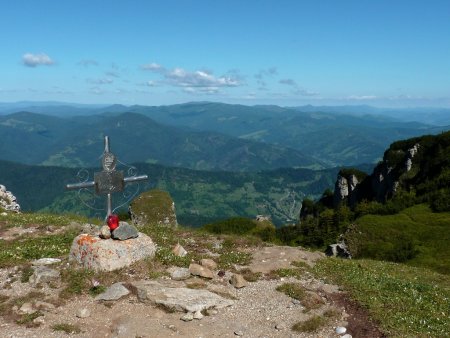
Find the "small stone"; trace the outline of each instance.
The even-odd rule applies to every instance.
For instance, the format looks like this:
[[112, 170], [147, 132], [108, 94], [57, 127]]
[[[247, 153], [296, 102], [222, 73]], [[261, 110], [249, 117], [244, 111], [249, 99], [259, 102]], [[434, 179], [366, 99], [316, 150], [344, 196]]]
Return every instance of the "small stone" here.
[[286, 324], [284, 323], [277, 323], [279, 324], [275, 325], [275, 328], [278, 330], [285, 330], [286, 328]]
[[341, 326], [338, 327], [337, 326], [335, 330], [337, 334], [342, 334], [346, 333], [346, 328]]
[[189, 270], [192, 275], [194, 275], [206, 278], [211, 279], [215, 276], [214, 275], [212, 271], [198, 264], [192, 263], [191, 263], [189, 267]]
[[61, 259], [55, 258], [42, 258], [37, 260], [36, 260], [32, 262], [32, 265], [37, 266], [42, 266], [54, 264], [62, 262], [61, 261]]
[[172, 250], [173, 254], [179, 257], [185, 257], [187, 254], [187, 252], [178, 242]]
[[199, 320], [200, 320], [204, 317], [202, 313], [200, 312], [202, 311], [197, 311], [193, 314], [193, 318]]
[[344, 334], [346, 335], [341, 336], [341, 338], [352, 338], [352, 335], [348, 334]]
[[192, 321], [194, 318], [194, 316], [192, 312], [187, 312], [189, 313], [184, 314], [180, 319], [186, 322], [188, 321]]
[[24, 314], [30, 314], [35, 312], [35, 311], [31, 303], [27, 302], [20, 307], [19, 312], [19, 313]]
[[100, 229], [99, 237], [103, 239], [107, 239], [111, 238], [111, 233], [110, 229], [108, 225], [103, 225]]
[[299, 300], [295, 299], [293, 299], [292, 302], [294, 305], [300, 305], [301, 303]]
[[233, 274], [230, 280], [230, 283], [236, 288], [241, 288], [247, 286], [248, 282], [244, 279], [242, 275], [238, 274]]
[[9, 215], [5, 212], [2, 212], [1, 215], [2, 216], [6, 216]]
[[29, 281], [32, 285], [36, 285], [40, 283], [45, 283], [59, 279], [60, 275], [60, 272], [54, 269], [49, 268], [45, 265], [42, 265], [34, 267], [34, 271], [32, 275], [30, 277]]
[[33, 320], [34, 325], [35, 324], [40, 325], [45, 323], [45, 320], [43, 316], [40, 316], [36, 318]]
[[119, 227], [112, 231], [111, 236], [113, 239], [120, 240], [125, 240], [129, 239], [136, 238], [139, 236], [138, 230], [134, 226], [129, 224], [125, 222], [120, 222], [120, 223]]
[[50, 312], [56, 308], [53, 304], [41, 301], [36, 301], [34, 305], [37, 309]]
[[188, 279], [191, 275], [191, 274], [188, 268], [176, 267], [172, 267], [167, 270], [169, 272], [171, 279], [176, 280], [184, 280]]
[[206, 312], [207, 315], [210, 316], [217, 315], [218, 313], [219, 312], [215, 309], [207, 309]]
[[177, 332], [176, 326], [172, 324], [168, 326], [169, 329], [175, 332]]
[[219, 270], [218, 274], [216, 274], [220, 277], [224, 277], [226, 273], [224, 270]]
[[91, 315], [90, 311], [86, 308], [81, 308], [83, 309], [79, 309], [76, 314], [76, 317], [81, 318], [86, 318], [90, 316]]
[[200, 264], [205, 267], [211, 270], [215, 270], [217, 268], [217, 264], [214, 260], [206, 258], [202, 259], [201, 258]]
[[239, 330], [235, 331], [234, 330], [234, 334], [237, 336], [243, 336], [244, 335], [243, 331]]
[[117, 300], [129, 294], [130, 292], [127, 288], [122, 285], [122, 283], [116, 283], [112, 285], [104, 292], [105, 293], [100, 294], [96, 297], [95, 298], [96, 301], [104, 300], [106, 301]]

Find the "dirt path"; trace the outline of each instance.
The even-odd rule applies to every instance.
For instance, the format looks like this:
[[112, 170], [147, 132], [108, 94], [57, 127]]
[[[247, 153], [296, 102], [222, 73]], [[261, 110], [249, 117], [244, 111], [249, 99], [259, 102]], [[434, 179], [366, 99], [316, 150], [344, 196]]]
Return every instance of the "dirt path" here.
[[[291, 267], [290, 262], [303, 262], [311, 266], [324, 256], [320, 253], [311, 252], [297, 248], [272, 246], [254, 250], [252, 263], [247, 267], [254, 272], [263, 272], [266, 276], [240, 289], [236, 289], [223, 284], [223, 280], [218, 277], [206, 283], [210, 285], [217, 285], [230, 291], [228, 295], [234, 299], [234, 304], [227, 308], [211, 311], [200, 320], [185, 321], [179, 320], [183, 313], [177, 312], [170, 313], [159, 307], [149, 304], [140, 302], [133, 293], [116, 301], [103, 303], [96, 301], [90, 296], [79, 296], [54, 309], [42, 310], [41, 324], [35, 328], [28, 328], [0, 317], [0, 337], [67, 337], [66, 332], [54, 331], [53, 326], [57, 324], [70, 324], [81, 329], [80, 333], [70, 335], [76, 337], [132, 337], [152, 338], [171, 337], [238, 337], [343, 337], [335, 332], [336, 326], [344, 326], [353, 337], [383, 337], [374, 324], [369, 321], [366, 313], [339, 290], [338, 286], [325, 284], [306, 272], [296, 277], [280, 277], [270, 280], [270, 272], [277, 269]], [[20, 273], [15, 269], [0, 269], [0, 295], [15, 297], [23, 295], [34, 289], [27, 283], [22, 283], [18, 280], [11, 282]], [[275, 289], [285, 283], [298, 283], [307, 291], [315, 294], [319, 302], [324, 302], [320, 307], [307, 311], [302, 303]], [[312, 333], [292, 331], [290, 327], [299, 322], [304, 322], [314, 316], [323, 316], [327, 313], [335, 313], [318, 331]], [[56, 300], [59, 290], [46, 285], [37, 291], [46, 294], [41, 298], [48, 302]], [[85, 318], [78, 318], [77, 313], [82, 309], [87, 309], [90, 315]], [[160, 279], [161, 283], [171, 282], [166, 279]]]

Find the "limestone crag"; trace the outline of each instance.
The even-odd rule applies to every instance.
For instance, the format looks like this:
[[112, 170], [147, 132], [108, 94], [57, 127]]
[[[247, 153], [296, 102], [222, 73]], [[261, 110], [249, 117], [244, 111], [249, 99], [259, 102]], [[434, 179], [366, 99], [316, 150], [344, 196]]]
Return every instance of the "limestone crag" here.
[[0, 185], [0, 209], [2, 209], [19, 213], [21, 209], [20, 205], [17, 202], [17, 200], [15, 196], [9, 191], [7, 191], [5, 186], [4, 185]]
[[[416, 143], [410, 148], [404, 150], [398, 149], [389, 149], [385, 154], [382, 161], [375, 167], [372, 174], [368, 176], [358, 178], [355, 173], [359, 171], [355, 169], [345, 169], [340, 171], [336, 180], [333, 198], [333, 206], [335, 207], [343, 203], [347, 204], [348, 206], [353, 207], [358, 203], [363, 200], [383, 202], [393, 197], [400, 188], [405, 188], [400, 178], [412, 170], [414, 164], [413, 160], [420, 150], [420, 144]], [[308, 210], [302, 210], [302, 214], [307, 214]], [[324, 199], [324, 204], [327, 205]]]

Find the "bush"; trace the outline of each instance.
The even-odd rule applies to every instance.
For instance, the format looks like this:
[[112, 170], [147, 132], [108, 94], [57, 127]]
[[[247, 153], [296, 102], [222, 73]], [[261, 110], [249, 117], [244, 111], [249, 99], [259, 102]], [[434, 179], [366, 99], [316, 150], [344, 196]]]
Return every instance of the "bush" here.
[[204, 225], [203, 228], [207, 231], [216, 234], [234, 234], [239, 235], [248, 234], [251, 230], [255, 229], [257, 225], [256, 222], [248, 218], [240, 217], [235, 217], [227, 219]]

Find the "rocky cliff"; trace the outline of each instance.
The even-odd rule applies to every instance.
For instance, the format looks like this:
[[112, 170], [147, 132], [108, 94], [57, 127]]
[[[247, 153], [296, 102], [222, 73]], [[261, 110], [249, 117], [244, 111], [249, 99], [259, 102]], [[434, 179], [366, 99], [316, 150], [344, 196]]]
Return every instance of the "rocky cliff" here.
[[450, 131], [435, 136], [429, 135], [396, 142], [392, 144], [385, 152], [382, 160], [374, 169], [371, 175], [367, 175], [355, 169], [344, 169], [339, 172], [333, 196], [333, 208], [343, 204], [353, 207], [363, 200], [384, 203], [393, 199], [402, 199], [399, 193], [408, 194], [408, 198], [415, 203], [429, 203], [433, 211], [450, 211]]

